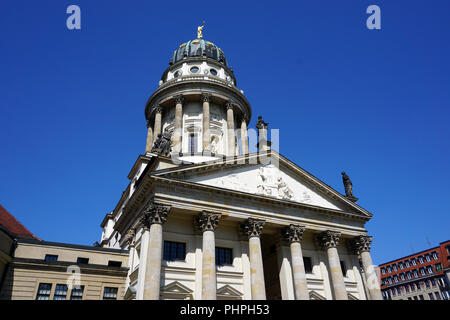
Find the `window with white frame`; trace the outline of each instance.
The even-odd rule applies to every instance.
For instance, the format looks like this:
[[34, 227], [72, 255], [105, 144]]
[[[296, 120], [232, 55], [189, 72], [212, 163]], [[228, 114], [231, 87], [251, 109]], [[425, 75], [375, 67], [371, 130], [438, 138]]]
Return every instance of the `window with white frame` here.
[[424, 262], [423, 258], [421, 255], [418, 259], [420, 264], [423, 264]]
[[55, 289], [54, 296], [53, 300], [66, 300], [67, 293], [68, 291], [68, 286], [65, 284], [57, 284]]
[[52, 284], [46, 283], [40, 283], [38, 289], [36, 297], [36, 300], [49, 300], [50, 298]]
[[430, 255], [426, 255], [426, 261], [429, 262], [431, 261], [431, 259]]
[[438, 260], [439, 259], [438, 254], [437, 252], [433, 252], [433, 258], [434, 260]]
[[416, 266], [417, 264], [417, 260], [416, 259], [412, 259], [411, 262], [413, 266]]
[[409, 268], [410, 267], [410, 263], [408, 259], [405, 263], [406, 267]]

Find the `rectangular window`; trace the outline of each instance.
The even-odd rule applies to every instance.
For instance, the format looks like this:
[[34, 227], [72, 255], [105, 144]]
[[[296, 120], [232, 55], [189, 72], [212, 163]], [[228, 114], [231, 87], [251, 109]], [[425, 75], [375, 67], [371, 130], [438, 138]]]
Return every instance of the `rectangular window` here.
[[412, 259], [411, 261], [413, 266], [416, 266], [417, 264], [417, 263], [416, 259]]
[[424, 296], [423, 295], [419, 295], [420, 300], [424, 300]]
[[435, 296], [436, 300], [441, 300], [441, 298], [439, 292], [435, 292]]
[[53, 300], [66, 300], [67, 293], [68, 289], [67, 285], [63, 284], [57, 284], [55, 289], [54, 296]]
[[408, 261], [406, 261], [405, 264], [408, 269], [410, 266], [410, 262]]
[[399, 280], [397, 276], [394, 276], [394, 282], [397, 283], [399, 282]]
[[78, 257], [77, 260], [77, 264], [88, 264], [89, 262], [89, 258]]
[[216, 261], [216, 265], [220, 266], [227, 265], [232, 265], [233, 261], [233, 257], [232, 250], [233, 249], [229, 248], [216, 247], [215, 249]]
[[117, 296], [118, 288], [105, 287], [104, 289], [103, 300], [117, 300]]
[[305, 270], [306, 273], [311, 274], [312, 272], [312, 261], [310, 257], [303, 257], [303, 259]]
[[118, 261], [114, 261], [110, 260], [108, 262], [108, 266], [111, 267], [121, 267], [122, 263], [123, 262]]
[[439, 264], [435, 264], [435, 268], [436, 272], [439, 272], [442, 268], [442, 267], [441, 263], [437, 263]]
[[384, 276], [386, 272], [384, 268], [382, 268], [381, 271], [381, 272]]
[[340, 261], [341, 268], [343, 276], [345, 277], [347, 272], [347, 269], [345, 265], [344, 261]]
[[393, 268], [394, 272], [397, 272], [397, 266], [395, 265], [393, 265]]
[[404, 268], [404, 264], [403, 263], [399, 263], [399, 267], [402, 271]]
[[405, 277], [403, 273], [399, 275], [401, 276], [400, 277], [403, 282], [405, 279]]
[[423, 257], [419, 257], [418, 260], [419, 258], [419, 263], [422, 264], [424, 263]]
[[45, 257], [45, 259], [43, 260], [48, 261], [57, 261], [58, 257], [58, 255], [54, 255], [46, 254]]
[[416, 279], [418, 277], [418, 273], [417, 270], [415, 270], [414, 269], [413, 274]]
[[418, 297], [416, 296], [414, 296], [414, 300], [418, 300]]
[[185, 252], [186, 244], [184, 243], [168, 241], [164, 241], [164, 260], [169, 261], [184, 261], [185, 259]]
[[433, 252], [433, 258], [434, 260], [438, 260], [439, 259], [438, 254], [437, 252]]
[[422, 276], [425, 276], [426, 275], [425, 270], [423, 267], [421, 270], [420, 268], [420, 272]]
[[429, 262], [431, 261], [431, 259], [430, 255], [426, 255], [426, 261]]
[[427, 270], [429, 274], [433, 274], [433, 270], [432, 266], [428, 266]]
[[189, 144], [188, 148], [190, 153], [194, 153], [197, 152], [197, 135], [195, 133], [191, 133], [189, 136], [189, 141], [188, 139]]
[[82, 300], [84, 288], [84, 286], [79, 286], [79, 288], [74, 287], [72, 288], [70, 300]]
[[50, 298], [50, 296], [52, 284], [44, 283], [40, 283], [38, 289], [37, 293], [36, 300], [49, 300]]

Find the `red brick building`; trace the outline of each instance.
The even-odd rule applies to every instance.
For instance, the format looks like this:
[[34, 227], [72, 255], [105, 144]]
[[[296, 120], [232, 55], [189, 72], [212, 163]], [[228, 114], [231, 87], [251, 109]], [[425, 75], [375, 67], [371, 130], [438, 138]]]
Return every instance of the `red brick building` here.
[[408, 256], [385, 263], [380, 265], [381, 283], [383, 298], [387, 300], [450, 300], [450, 240], [442, 243], [437, 246]]

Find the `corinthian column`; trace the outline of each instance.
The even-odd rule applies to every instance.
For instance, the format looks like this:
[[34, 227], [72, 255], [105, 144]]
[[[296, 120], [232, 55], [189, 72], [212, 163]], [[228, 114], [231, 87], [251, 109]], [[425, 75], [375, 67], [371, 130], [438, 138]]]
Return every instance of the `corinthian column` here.
[[309, 300], [309, 293], [307, 287], [306, 274], [304, 266], [302, 251], [300, 242], [301, 242], [305, 227], [290, 224], [285, 231], [285, 236], [290, 244], [292, 264], [292, 269], [293, 273], [294, 283], [295, 296], [296, 300]]
[[174, 126], [175, 124], [173, 135], [173, 149], [175, 153], [175, 154], [179, 154], [181, 152], [182, 134], [182, 116], [183, 112], [182, 110], [184, 99], [185, 98], [181, 95], [175, 95], [174, 99], [176, 103], [175, 110], [175, 121]]
[[380, 288], [379, 280], [374, 268], [371, 257], [370, 252], [370, 245], [372, 241], [372, 237], [370, 236], [360, 235], [353, 240], [354, 248], [357, 254], [360, 255], [366, 279], [366, 283], [368, 288], [371, 300], [383, 300]]
[[129, 248], [129, 253], [128, 270], [126, 282], [126, 287], [128, 287], [130, 283], [130, 276], [133, 271], [134, 267], [134, 263], [135, 247], [135, 239], [134, 241], [135, 235], [135, 229], [131, 228], [127, 233], [125, 237], [125, 243], [127, 243]]
[[248, 154], [248, 143], [247, 124], [247, 116], [248, 115], [244, 114], [242, 119], [241, 126], [241, 137], [242, 151], [243, 155]]
[[143, 300], [159, 300], [160, 286], [160, 278], [161, 268], [163, 239], [162, 236], [162, 224], [165, 223], [171, 206], [164, 206], [150, 201], [142, 212], [141, 222], [145, 229], [149, 229], [149, 237], [146, 261], [142, 261], [139, 263], [145, 264], [145, 276], [143, 296]]
[[147, 120], [147, 127], [148, 131], [146, 145], [146, 146], [145, 150], [147, 154], [147, 152], [151, 152], [153, 141], [153, 131], [149, 120]]
[[340, 263], [337, 247], [341, 233], [339, 232], [329, 231], [329, 230], [322, 233], [319, 237], [321, 244], [327, 251], [331, 277], [332, 278], [333, 288], [336, 300], [348, 300], [348, 296], [346, 291], [344, 279]]
[[155, 109], [155, 118], [153, 134], [153, 141], [155, 141], [158, 137], [159, 134], [161, 134], [161, 124], [162, 110], [160, 106], [158, 105]]
[[251, 279], [251, 284], [252, 300], [265, 300], [266, 298], [264, 275], [262, 255], [261, 248], [260, 237], [265, 221], [259, 219], [249, 218], [241, 227], [245, 235], [247, 235], [249, 239], [249, 247]]
[[228, 142], [227, 155], [230, 156], [234, 156], [235, 154], [235, 135], [234, 114], [233, 110], [234, 106], [235, 105], [231, 102], [227, 102], [226, 106], [227, 108], [227, 138]]
[[202, 129], [202, 146], [203, 152], [209, 152], [211, 151], [210, 142], [211, 138], [210, 137], [210, 106], [211, 94], [205, 93], [203, 93], [201, 97], [203, 104], [203, 108]]
[[220, 214], [210, 213], [212, 212], [203, 211], [197, 218], [197, 223], [203, 234], [202, 251], [202, 300], [216, 300], [217, 287], [215, 255], [215, 236], [214, 232], [218, 224], [220, 218]]

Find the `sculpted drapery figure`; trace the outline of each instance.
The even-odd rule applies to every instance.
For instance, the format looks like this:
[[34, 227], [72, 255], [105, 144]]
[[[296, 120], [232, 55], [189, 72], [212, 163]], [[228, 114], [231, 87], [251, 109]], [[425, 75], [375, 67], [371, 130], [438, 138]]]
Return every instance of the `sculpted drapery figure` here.
[[351, 197], [354, 198], [354, 196], [352, 190], [352, 183], [350, 179], [343, 170], [342, 175], [343, 183], [345, 188], [345, 192], [347, 197]]
[[152, 153], [156, 153], [163, 156], [167, 156], [170, 154], [171, 150], [171, 132], [169, 132], [166, 128], [163, 134], [158, 134], [158, 136], [151, 150]]
[[202, 39], [203, 37], [202, 31], [204, 27], [205, 23], [204, 21], [203, 23], [200, 27], [199, 25], [198, 28], [197, 33], [198, 33], [197, 37], [198, 39]]

